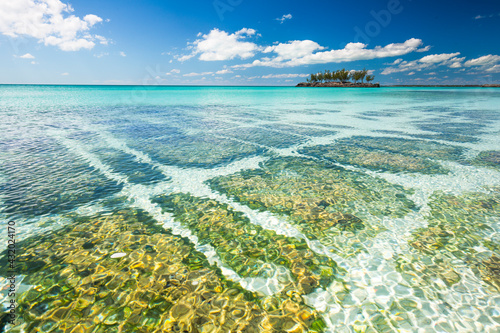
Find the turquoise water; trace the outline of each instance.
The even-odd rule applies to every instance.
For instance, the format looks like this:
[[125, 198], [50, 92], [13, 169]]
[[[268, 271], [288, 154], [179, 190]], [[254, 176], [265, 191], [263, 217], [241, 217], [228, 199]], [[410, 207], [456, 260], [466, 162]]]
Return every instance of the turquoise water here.
[[[13, 86], [0, 86], [0, 219], [17, 223], [18, 322], [8, 329], [17, 332], [77, 331], [81, 332], [226, 331], [298, 332], [431, 331], [498, 331], [500, 322], [500, 108], [500, 90], [492, 88], [423, 88], [323, 89], [272, 87]], [[3, 288], [4, 304], [9, 300]], [[8, 285], [3, 276], [0, 285]]]

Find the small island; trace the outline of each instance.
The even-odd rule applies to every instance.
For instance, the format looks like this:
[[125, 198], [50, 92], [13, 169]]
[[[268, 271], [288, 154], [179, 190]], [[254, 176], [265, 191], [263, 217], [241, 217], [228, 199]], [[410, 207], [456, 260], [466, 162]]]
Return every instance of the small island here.
[[296, 87], [360, 87], [367, 88], [380, 87], [380, 83], [371, 83], [374, 79], [374, 75], [368, 75], [369, 71], [365, 69], [358, 71], [347, 71], [344, 67], [344, 69], [334, 71], [326, 70], [323, 73], [311, 74], [307, 81], [308, 82], [302, 82], [296, 85]]

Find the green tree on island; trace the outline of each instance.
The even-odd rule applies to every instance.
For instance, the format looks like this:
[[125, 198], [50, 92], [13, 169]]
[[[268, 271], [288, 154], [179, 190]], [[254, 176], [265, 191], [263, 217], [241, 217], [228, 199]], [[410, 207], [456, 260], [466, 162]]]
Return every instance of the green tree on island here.
[[352, 80], [355, 84], [360, 80], [363, 84], [365, 79], [368, 83], [374, 80], [374, 75], [367, 75], [369, 71], [365, 69], [357, 71], [349, 71], [344, 68], [343, 69], [334, 71], [326, 70], [323, 72], [319, 72], [315, 74], [310, 74], [310, 76], [306, 81], [312, 83], [321, 82], [319, 83], [337, 81], [341, 83], [346, 83]]

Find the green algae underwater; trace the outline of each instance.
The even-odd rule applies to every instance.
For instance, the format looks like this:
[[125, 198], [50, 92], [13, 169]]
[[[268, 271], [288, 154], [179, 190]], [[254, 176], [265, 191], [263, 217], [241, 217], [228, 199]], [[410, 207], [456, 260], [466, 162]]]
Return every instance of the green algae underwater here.
[[[147, 88], [148, 104], [122, 100], [131, 88], [103, 88], [91, 93], [80, 87], [13, 87], [0, 90], [5, 97], [0, 104], [5, 119], [0, 136], [0, 213], [3, 221], [16, 221], [16, 322], [10, 323], [4, 310], [1, 327], [10, 332], [413, 332], [418, 328], [428, 331], [497, 331], [500, 325], [500, 153], [496, 140], [500, 131], [500, 114], [494, 111], [498, 93], [459, 90], [387, 89], [375, 92], [300, 91], [283, 88]], [[40, 116], [38, 109], [13, 98], [20, 93], [31, 95], [33, 105], [54, 115], [50, 119]], [[9, 302], [7, 275], [1, 275], [2, 303]], [[461, 110], [480, 94], [483, 98], [471, 113]], [[196, 100], [198, 94], [225, 94], [225, 99]], [[8, 250], [0, 254], [1, 267], [9, 266]], [[85, 113], [75, 105], [86, 99]], [[390, 116], [399, 127], [384, 122]], [[45, 104], [48, 96], [54, 96], [52, 104]], [[56, 98], [63, 92], [68, 100]], [[434, 124], [445, 117], [441, 127]]]

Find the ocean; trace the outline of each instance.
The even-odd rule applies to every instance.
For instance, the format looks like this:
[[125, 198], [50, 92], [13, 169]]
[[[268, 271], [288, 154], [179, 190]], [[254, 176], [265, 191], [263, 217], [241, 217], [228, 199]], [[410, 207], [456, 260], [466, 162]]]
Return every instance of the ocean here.
[[418, 332], [494, 332], [500, 330], [500, 92], [494, 88], [378, 88], [213, 87], [1, 85], [0, 90], [0, 175], [1, 265], [9, 268], [0, 276], [1, 297], [4, 310], [0, 325], [12, 332]]

